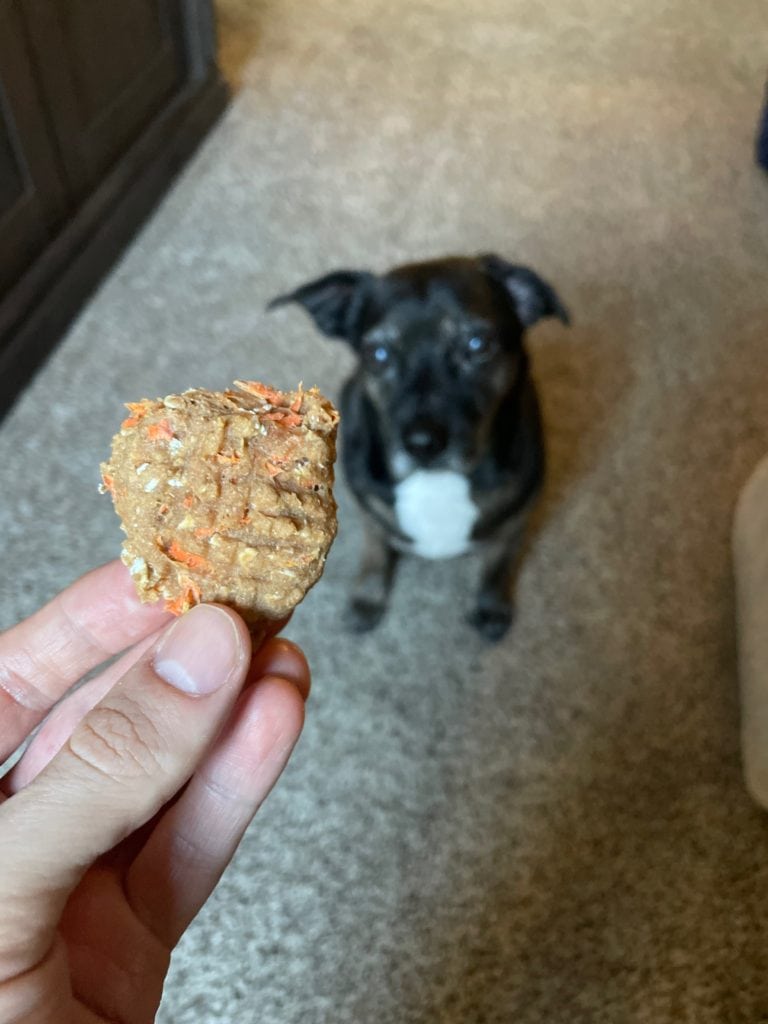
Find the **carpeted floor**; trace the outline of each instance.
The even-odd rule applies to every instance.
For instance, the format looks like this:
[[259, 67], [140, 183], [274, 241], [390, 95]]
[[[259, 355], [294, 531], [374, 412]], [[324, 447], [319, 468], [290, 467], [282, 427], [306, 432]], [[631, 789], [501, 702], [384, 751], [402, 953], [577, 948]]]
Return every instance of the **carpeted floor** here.
[[355, 511], [341, 486], [342, 529], [324, 580], [296, 616], [289, 634], [305, 645], [316, 672], [307, 728], [290, 768], [173, 963], [162, 1021], [278, 1024], [753, 1024], [768, 1020], [768, 820], [750, 805], [740, 781], [729, 529], [737, 490], [768, 445], [768, 179], [751, 162], [768, 52], [763, 0], [550, 1], [344, 0], [221, 0], [224, 68], [239, 90], [230, 112], [0, 430], [2, 623], [30, 611], [78, 573], [118, 552], [120, 535], [107, 499], [96, 494], [97, 468], [127, 400], [251, 374], [288, 386], [303, 378], [336, 394], [351, 361], [342, 347], [318, 338], [298, 312], [263, 313], [273, 293], [341, 264], [382, 269], [403, 258], [491, 249], [534, 266], [555, 283], [574, 314], [573, 329], [541, 324], [530, 338], [549, 431], [551, 479], [519, 588], [519, 617], [513, 634], [497, 648], [486, 647], [462, 624], [478, 563], [407, 564], [385, 626], [361, 642], [339, 628], [360, 535]]

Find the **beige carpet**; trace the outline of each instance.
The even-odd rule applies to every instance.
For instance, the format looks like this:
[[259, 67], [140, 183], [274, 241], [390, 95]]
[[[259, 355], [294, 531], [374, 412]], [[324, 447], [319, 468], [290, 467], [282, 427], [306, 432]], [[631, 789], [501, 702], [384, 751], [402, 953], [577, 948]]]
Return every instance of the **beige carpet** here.
[[481, 0], [280, 0], [220, 3], [224, 66], [240, 89], [228, 115], [0, 431], [2, 622], [12, 622], [81, 571], [119, 550], [119, 533], [107, 501], [96, 493], [97, 469], [125, 400], [255, 374], [287, 386], [303, 378], [336, 393], [351, 361], [342, 347], [318, 338], [298, 312], [262, 313], [273, 293], [339, 265], [385, 267], [404, 258], [488, 249], [531, 264], [555, 282], [574, 314], [574, 328], [542, 324], [531, 339], [549, 430], [552, 477], [520, 586], [514, 634], [494, 650], [462, 626], [477, 563], [406, 564], [391, 613], [378, 633], [360, 642], [338, 627], [361, 534], [354, 510], [342, 487], [342, 530], [324, 581], [297, 615], [289, 633], [305, 645], [316, 671], [307, 731], [289, 770], [173, 963], [162, 1022], [276, 1024], [730, 1024], [768, 1021], [768, 819], [750, 805], [740, 782], [729, 526], [738, 488], [768, 446], [768, 178], [753, 167], [751, 149], [768, 59], [765, 0]]

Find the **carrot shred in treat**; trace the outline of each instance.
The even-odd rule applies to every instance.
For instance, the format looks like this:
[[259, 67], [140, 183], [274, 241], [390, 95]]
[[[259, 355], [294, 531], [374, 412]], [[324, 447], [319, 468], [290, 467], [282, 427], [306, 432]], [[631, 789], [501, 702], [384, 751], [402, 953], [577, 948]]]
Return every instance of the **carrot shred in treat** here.
[[173, 600], [167, 600], [165, 603], [165, 609], [173, 615], [178, 617], [195, 605], [199, 603], [201, 598], [201, 590], [190, 581], [181, 595]]
[[217, 531], [211, 527], [197, 527], [193, 532], [196, 537], [201, 538], [207, 538], [212, 536]]
[[297, 396], [296, 397], [289, 407], [292, 412], [297, 414], [300, 412], [303, 399], [303, 385], [300, 384], [298, 390]]
[[261, 420], [268, 420], [273, 421], [284, 427], [300, 426], [303, 421], [303, 417], [297, 413], [280, 410], [274, 410], [261, 416]]
[[159, 506], [158, 511], [159, 515], [166, 515], [169, 511], [169, 506], [164, 503]]
[[114, 478], [110, 475], [106, 473], [102, 473], [101, 476], [104, 487], [112, 494], [114, 494]]
[[203, 571], [210, 569], [210, 564], [206, 559], [199, 555], [187, 551], [174, 539], [166, 551], [170, 558], [185, 565], [194, 570]]
[[282, 467], [269, 460], [267, 460], [264, 465], [269, 476], [272, 478], [276, 477], [278, 474], [284, 471]]
[[185, 595], [181, 595], [173, 600], [165, 600], [165, 610], [177, 617], [181, 616], [184, 611]]
[[240, 461], [241, 457], [239, 452], [225, 453], [219, 452], [214, 456], [217, 462], [228, 464], [234, 464]]
[[125, 419], [121, 424], [121, 428], [129, 428], [137, 425], [144, 417], [148, 411], [148, 404], [144, 402], [137, 403], [124, 403], [131, 413], [131, 416]]
[[273, 405], [283, 405], [285, 398], [283, 393], [275, 389], [256, 381], [236, 381], [236, 384], [243, 390], [263, 399]]
[[150, 424], [147, 430], [147, 435], [150, 440], [171, 440], [174, 436], [174, 431], [168, 419], [164, 419], [155, 424]]
[[188, 493], [183, 500], [183, 506], [188, 509], [192, 507], [194, 503], [195, 499], [193, 494]]

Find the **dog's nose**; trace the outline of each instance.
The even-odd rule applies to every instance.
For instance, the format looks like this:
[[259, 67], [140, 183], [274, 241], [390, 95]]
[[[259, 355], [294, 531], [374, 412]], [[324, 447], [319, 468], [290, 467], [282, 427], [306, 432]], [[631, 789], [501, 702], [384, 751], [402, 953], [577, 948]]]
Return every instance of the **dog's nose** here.
[[409, 455], [422, 462], [427, 462], [435, 458], [445, 450], [448, 444], [448, 431], [442, 424], [428, 417], [419, 417], [406, 426], [403, 431], [403, 444]]

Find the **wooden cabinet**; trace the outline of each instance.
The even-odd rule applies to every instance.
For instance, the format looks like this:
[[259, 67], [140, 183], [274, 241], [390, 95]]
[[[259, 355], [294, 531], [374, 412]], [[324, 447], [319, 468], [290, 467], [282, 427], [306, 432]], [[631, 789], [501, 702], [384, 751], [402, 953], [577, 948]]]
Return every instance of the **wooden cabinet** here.
[[179, 0], [69, 0], [64, 4], [47, 0], [28, 0], [26, 6], [30, 41], [71, 194], [80, 198], [139, 135], [157, 110], [182, 86], [185, 71], [182, 23]]
[[63, 214], [64, 197], [55, 148], [47, 130], [46, 115], [25, 50], [24, 28], [17, 5], [9, 0], [0, 0], [0, 291], [7, 287], [45, 245]]
[[216, 67], [211, 0], [0, 0], [0, 416], [35, 365], [40, 361], [167, 186], [172, 177], [224, 107], [228, 95]]

